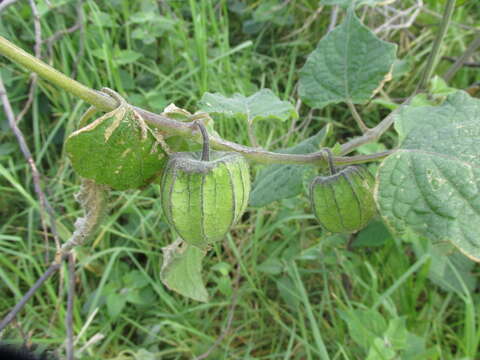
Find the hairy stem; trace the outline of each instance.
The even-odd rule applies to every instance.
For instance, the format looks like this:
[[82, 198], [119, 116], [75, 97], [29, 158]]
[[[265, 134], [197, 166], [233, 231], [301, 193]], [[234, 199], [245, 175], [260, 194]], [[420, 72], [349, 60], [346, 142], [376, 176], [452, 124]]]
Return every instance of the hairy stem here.
[[329, 170], [330, 174], [330, 175], [334, 175], [337, 171], [332, 160], [333, 155], [331, 150], [329, 148], [325, 148], [324, 151], [325, 152]]
[[10, 42], [3, 37], [0, 36], [0, 54], [4, 55], [16, 63], [22, 65], [28, 69], [36, 73], [41, 77], [49, 81], [70, 93], [82, 99], [88, 103], [104, 111], [109, 111], [116, 107], [114, 100], [106, 96], [101, 93], [87, 87], [63, 74]]
[[[40, 60], [29, 54], [0, 36], [0, 53], [30, 70], [39, 74], [39, 76], [51, 82], [66, 91], [82, 99], [102, 111], [110, 111], [117, 107], [117, 102], [106, 94], [89, 88], [78, 82], [66, 76]], [[218, 150], [235, 151], [240, 153], [250, 160], [261, 163], [268, 164], [317, 164], [322, 165], [325, 161], [323, 151], [309, 154], [287, 154], [272, 152], [245, 146], [223, 139], [209, 136], [210, 146]], [[180, 135], [201, 143], [201, 135], [187, 123], [179, 122], [167, 117], [150, 112], [140, 108], [134, 107], [146, 122], [168, 135]], [[351, 157], [336, 156], [332, 158], [336, 164], [343, 165], [362, 163], [383, 158], [385, 153], [381, 153], [376, 156], [370, 156], [366, 157], [362, 155]], [[362, 144], [377, 139], [380, 134], [376, 130], [373, 140], [368, 137], [362, 137]], [[349, 150], [355, 143], [351, 143], [348, 147]]]
[[[68, 77], [27, 53], [0, 36], [0, 53], [21, 64], [30, 70], [36, 72], [42, 77], [50, 81], [56, 85], [102, 110], [107, 111], [113, 110], [117, 105], [116, 101], [102, 93], [91, 89]], [[241, 145], [219, 138], [210, 137], [209, 140], [211, 145], [215, 148], [223, 150], [240, 152], [246, 157], [254, 161], [267, 164], [279, 163], [288, 164], [324, 164], [324, 157], [321, 151], [314, 153], [302, 155], [296, 154], [285, 154], [261, 150]], [[197, 134], [192, 130], [189, 124], [176, 121], [166, 117], [149, 112], [140, 108], [135, 108], [148, 123], [171, 135], [179, 135], [191, 138], [199, 142], [201, 141]], [[386, 153], [381, 153], [377, 155], [346, 157], [334, 157], [333, 161], [338, 164], [344, 165], [362, 163], [383, 158]]]

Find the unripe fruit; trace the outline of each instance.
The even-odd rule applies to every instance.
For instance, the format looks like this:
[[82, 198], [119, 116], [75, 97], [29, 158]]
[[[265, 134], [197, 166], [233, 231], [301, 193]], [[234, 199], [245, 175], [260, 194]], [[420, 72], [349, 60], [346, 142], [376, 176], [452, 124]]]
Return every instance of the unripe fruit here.
[[222, 240], [232, 226], [241, 216], [247, 206], [250, 189], [250, 180], [248, 163], [241, 155], [233, 152], [219, 152], [213, 151], [209, 153], [210, 159], [204, 161], [205, 147], [203, 152], [180, 152], [172, 155], [164, 169], [161, 186], [162, 208], [169, 224], [186, 243], [203, 248], [214, 242]]
[[364, 228], [376, 213], [376, 208], [372, 192], [374, 181], [373, 177], [367, 169], [359, 166], [349, 166], [337, 172], [333, 171], [330, 176], [317, 176], [312, 182], [310, 186], [310, 198], [314, 213], [323, 228], [328, 231], [334, 233], [352, 233]]

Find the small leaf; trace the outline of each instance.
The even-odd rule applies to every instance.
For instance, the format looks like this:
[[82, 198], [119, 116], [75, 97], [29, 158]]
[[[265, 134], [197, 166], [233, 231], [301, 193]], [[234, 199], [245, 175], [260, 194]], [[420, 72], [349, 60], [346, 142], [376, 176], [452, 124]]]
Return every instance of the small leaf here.
[[115, 64], [120, 66], [122, 65], [134, 63], [143, 56], [141, 55], [143, 54], [134, 51], [132, 50], [119, 50], [115, 52], [115, 55], [113, 60]]
[[208, 301], [208, 294], [203, 282], [201, 275], [202, 267], [202, 261], [205, 255], [206, 251], [194, 246], [188, 245], [179, 239], [170, 245], [163, 248], [164, 259], [160, 275], [161, 279], [165, 286], [171, 290], [175, 291], [182, 295], [198, 301], [204, 302]]
[[359, 232], [356, 236], [354, 241], [352, 245], [353, 248], [364, 247], [374, 247], [383, 246], [389, 239], [393, 239], [391, 235], [386, 227], [383, 222], [379, 221], [372, 221], [367, 227]]
[[480, 100], [472, 98], [466, 93], [460, 91], [447, 97], [445, 103], [440, 106], [405, 107], [397, 116], [395, 124], [401, 140], [400, 149], [384, 160], [379, 169], [377, 177], [376, 200], [383, 218], [393, 231], [402, 234], [410, 230], [435, 242], [450, 241], [465, 255], [476, 261], [480, 261], [480, 242], [478, 225], [480, 220]]
[[107, 310], [109, 315], [112, 319], [116, 319], [123, 309], [125, 307], [127, 299], [126, 298], [123, 294], [111, 293], [107, 295], [106, 300]]
[[[295, 196], [299, 194], [303, 191], [303, 178], [305, 171], [310, 167], [303, 165], [291, 165], [275, 164], [266, 167], [259, 171], [252, 186], [252, 191], [250, 195], [250, 205], [256, 207], [264, 206], [274, 201]], [[330, 134], [331, 130], [331, 125], [327, 124], [321, 131], [297, 145], [288, 149], [278, 151], [279, 153], [294, 154], [305, 154], [318, 151]]]
[[380, 40], [366, 27], [361, 23], [353, 11], [349, 11], [343, 23], [321, 39], [317, 47], [309, 56], [300, 73], [299, 93], [303, 101], [314, 108], [321, 108], [330, 104], [349, 101], [356, 104], [361, 104], [367, 102], [378, 88], [390, 77], [390, 72], [395, 61], [396, 45]]
[[283, 300], [288, 305], [293, 309], [298, 309], [301, 300], [297, 286], [294, 282], [289, 276], [285, 274], [275, 280], [276, 286], [280, 296]]
[[437, 75], [431, 79], [429, 89], [429, 93], [430, 93], [435, 96], [446, 96], [454, 93], [458, 91], [458, 89], [450, 87], [449, 87], [444, 79]]
[[281, 101], [270, 89], [263, 89], [248, 97], [239, 94], [235, 94], [230, 98], [217, 93], [205, 93], [200, 101], [199, 105], [202, 110], [209, 113], [218, 113], [236, 117], [243, 119], [249, 122], [266, 119], [271, 119], [285, 121], [290, 118], [297, 118], [298, 115], [293, 105], [287, 101]]
[[350, 336], [356, 343], [365, 349], [370, 348], [376, 337], [381, 337], [388, 328], [388, 324], [382, 315], [374, 309], [365, 309], [367, 310], [359, 309], [348, 309], [339, 311], [341, 318], [345, 321], [348, 326]]
[[273, 258], [269, 258], [259, 265], [257, 268], [258, 271], [271, 275], [278, 275], [283, 271], [285, 266], [284, 265], [280, 259], [272, 257]]

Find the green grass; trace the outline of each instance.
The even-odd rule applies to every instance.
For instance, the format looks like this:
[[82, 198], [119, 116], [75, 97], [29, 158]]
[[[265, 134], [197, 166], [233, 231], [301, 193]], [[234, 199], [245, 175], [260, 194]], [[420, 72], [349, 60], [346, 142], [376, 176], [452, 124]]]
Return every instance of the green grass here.
[[[347, 248], [347, 237], [324, 235], [310, 211], [305, 195], [258, 209], [251, 208], [223, 243], [215, 245], [205, 260], [203, 274], [212, 301], [206, 304], [190, 301], [166, 289], [160, 281], [161, 249], [173, 240], [162, 215], [157, 184], [140, 191], [112, 192], [109, 214], [94, 240], [76, 250], [78, 264], [77, 297], [74, 309], [74, 328], [79, 359], [192, 359], [208, 350], [224, 330], [233, 298], [238, 299], [231, 328], [208, 359], [367, 359], [478, 359], [480, 335], [480, 295], [460, 282], [460, 290], [448, 291], [429, 280], [430, 254], [415, 252], [415, 239], [398, 239], [375, 228], [366, 238], [378, 237], [378, 244]], [[261, 15], [258, 9], [262, 2], [220, 1], [85, 1], [84, 6], [84, 56], [78, 57], [82, 35], [78, 31], [63, 37], [54, 44], [51, 60], [44, 45], [43, 57], [59, 70], [70, 76], [78, 60], [77, 80], [92, 88], [111, 87], [126, 96], [131, 103], [158, 112], [172, 102], [193, 112], [204, 91], [248, 95], [263, 87], [271, 88], [281, 99], [296, 102], [298, 71], [328, 27], [331, 9], [326, 6], [311, 25], [296, 34], [318, 7], [317, 0], [266, 1], [281, 5], [276, 12]], [[0, 111], [0, 315], [5, 314], [45, 270], [45, 247], [40, 222], [39, 203], [33, 190], [32, 176]], [[82, 214], [73, 198], [80, 185], [63, 151], [64, 137], [73, 131], [87, 105], [41, 80], [31, 110], [20, 124], [44, 179], [47, 195], [55, 210], [57, 227], [63, 243], [70, 237], [75, 219]], [[65, 338], [66, 268], [43, 286], [1, 336], [2, 340], [21, 342], [25, 339], [41, 348], [58, 349], [62, 355]], [[385, 94], [396, 100], [409, 96], [418, 80], [440, 19], [423, 12], [409, 32], [389, 32], [385, 39], [399, 44], [398, 57], [405, 61], [407, 72], [385, 85]], [[287, 147], [317, 132], [327, 122], [334, 123], [336, 140], [340, 142], [358, 134], [346, 105], [337, 105], [313, 111], [301, 103], [299, 123], [310, 118], [308, 125], [275, 145], [272, 149]], [[0, 14], [0, 35], [32, 52], [34, 35], [29, 2], [19, 2]], [[473, 31], [457, 25], [478, 26], [480, 7], [474, 0], [458, 6], [442, 49], [443, 55], [459, 56], [473, 37]], [[39, 0], [43, 39], [75, 23], [75, 1], [52, 1], [53, 10]], [[19, 113], [27, 97], [29, 74], [1, 57], [0, 72], [15, 111]], [[223, 137], [248, 145], [247, 128], [234, 119], [217, 118], [216, 129]], [[255, 130], [260, 143], [266, 147], [286, 133], [292, 124], [263, 122]], [[374, 102], [359, 108], [368, 126], [374, 125], [389, 111]], [[464, 68], [456, 75], [451, 85], [463, 89], [478, 79], [478, 69]], [[382, 18], [367, 10], [364, 21], [373, 28], [381, 24]], [[429, 9], [441, 14], [441, 1], [424, 1]], [[393, 131], [381, 139], [388, 147], [397, 143]], [[402, 357], [390, 357], [380, 348], [401, 349]], [[451, 64], [441, 60], [436, 73], [443, 74]], [[237, 266], [240, 272], [238, 293], [234, 283]], [[241, 14], [232, 7], [246, 4]], [[127, 298], [127, 302], [120, 312], [116, 311]]]

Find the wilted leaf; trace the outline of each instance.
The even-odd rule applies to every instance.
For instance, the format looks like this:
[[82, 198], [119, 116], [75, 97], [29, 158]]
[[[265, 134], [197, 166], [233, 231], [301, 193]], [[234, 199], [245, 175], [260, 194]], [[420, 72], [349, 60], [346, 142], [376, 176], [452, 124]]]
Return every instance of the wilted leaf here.
[[169, 289], [177, 292], [182, 295], [198, 301], [204, 302], [208, 301], [208, 294], [203, 282], [201, 275], [202, 267], [202, 261], [205, 255], [206, 251], [194, 246], [186, 244], [182, 240], [178, 240], [168, 246], [163, 248], [163, 263], [160, 275], [162, 281]]
[[401, 139], [400, 149], [383, 161], [379, 169], [375, 196], [383, 219], [396, 233], [405, 233], [408, 229], [437, 243], [450, 241], [463, 253], [476, 261], [480, 261], [480, 191], [480, 100], [469, 97], [466, 93], [460, 91], [447, 97], [445, 103], [439, 106], [406, 107], [399, 113], [395, 124]]
[[287, 101], [281, 101], [270, 89], [263, 89], [248, 97], [246, 97], [240, 94], [236, 94], [231, 97], [226, 97], [220, 94], [205, 93], [200, 101], [200, 109], [209, 113], [220, 113], [229, 116], [234, 116], [251, 122], [266, 119], [271, 119], [284, 121], [292, 117], [297, 119], [298, 115], [293, 105]]
[[[270, 165], [259, 171], [253, 184], [250, 196], [250, 205], [257, 207], [264, 206], [274, 201], [295, 196], [302, 192], [303, 188], [303, 178], [305, 171], [310, 167], [303, 165], [290, 165], [277, 164]], [[294, 154], [305, 154], [318, 151], [330, 134], [332, 125], [328, 124], [315, 135], [307, 139], [295, 146], [288, 149], [278, 151], [279, 153]]]
[[374, 93], [389, 76], [395, 59], [396, 45], [380, 40], [366, 27], [361, 23], [353, 11], [349, 10], [343, 23], [321, 39], [317, 47], [309, 56], [300, 73], [299, 93], [303, 101], [314, 108], [321, 108], [329, 104], [349, 101], [358, 104], [367, 102]]

